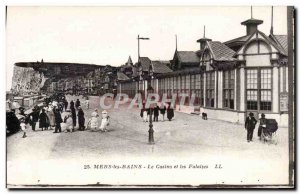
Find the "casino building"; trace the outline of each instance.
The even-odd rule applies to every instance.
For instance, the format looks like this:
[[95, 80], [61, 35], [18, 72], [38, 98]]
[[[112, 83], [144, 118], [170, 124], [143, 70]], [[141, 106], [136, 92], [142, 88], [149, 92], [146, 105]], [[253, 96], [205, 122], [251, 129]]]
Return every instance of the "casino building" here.
[[179, 105], [177, 100], [176, 110], [188, 113], [197, 113], [206, 112], [209, 118], [222, 120], [237, 123], [244, 123], [246, 116], [249, 112], [253, 112], [257, 118], [263, 113], [269, 118], [275, 118], [280, 126], [288, 126], [287, 94], [288, 88], [287, 45], [287, 35], [274, 35], [272, 26], [269, 36], [258, 30], [258, 26], [264, 21], [252, 18], [240, 23], [246, 27], [246, 34], [240, 37], [224, 42], [217, 41], [204, 37], [196, 41], [200, 44], [200, 50], [196, 51], [175, 51], [174, 57], [170, 62], [171, 71], [168, 71], [154, 75], [149, 65], [146, 69], [141, 69], [137, 67], [140, 63], [136, 65], [138, 76], [123, 80], [118, 83], [118, 92], [133, 94], [142, 90], [145, 94], [149, 89], [147, 86], [147, 80], [151, 79], [151, 86], [154, 92], [160, 94], [166, 93], [170, 96], [175, 93], [185, 93], [190, 97], [193, 93], [196, 97], [193, 107], [186, 99], [185, 105]]

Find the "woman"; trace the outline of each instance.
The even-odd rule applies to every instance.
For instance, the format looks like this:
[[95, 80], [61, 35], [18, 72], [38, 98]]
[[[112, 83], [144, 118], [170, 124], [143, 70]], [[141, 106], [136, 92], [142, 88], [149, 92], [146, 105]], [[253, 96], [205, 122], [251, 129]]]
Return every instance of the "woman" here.
[[170, 122], [174, 116], [174, 110], [171, 106], [171, 105], [170, 103], [167, 109], [167, 117]]
[[49, 105], [48, 109], [47, 110], [47, 115], [49, 119], [50, 130], [52, 130], [52, 127], [55, 127], [55, 123], [54, 110], [53, 106]]
[[76, 112], [75, 108], [71, 108], [71, 113], [72, 115], [74, 130], [76, 126]]
[[85, 128], [84, 124], [85, 124], [84, 112], [83, 111], [81, 107], [79, 105], [78, 110], [78, 116], [79, 130], [84, 130]]
[[42, 109], [42, 112], [39, 116], [39, 128], [41, 128], [43, 132], [44, 128], [46, 130], [48, 130], [48, 125], [49, 127], [48, 122], [49, 124], [49, 119], [46, 113], [45, 114], [45, 109]]
[[261, 141], [262, 137], [262, 132], [266, 127], [266, 123], [265, 114], [262, 113], [261, 115], [260, 122], [258, 130], [258, 136], [260, 139]]

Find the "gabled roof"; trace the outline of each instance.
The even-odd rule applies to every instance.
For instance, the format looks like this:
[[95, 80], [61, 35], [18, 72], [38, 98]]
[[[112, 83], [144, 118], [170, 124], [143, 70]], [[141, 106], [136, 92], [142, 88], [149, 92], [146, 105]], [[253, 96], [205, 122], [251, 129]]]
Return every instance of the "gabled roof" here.
[[142, 68], [142, 71], [148, 71], [151, 63], [151, 60], [147, 57], [140, 57], [139, 60], [140, 64]]
[[224, 44], [218, 41], [207, 41], [207, 44], [210, 51], [213, 56], [213, 59], [217, 61], [233, 61], [236, 59], [232, 58], [235, 54], [235, 51], [234, 51]]
[[199, 63], [200, 61], [200, 60], [197, 54], [195, 53], [197, 52], [191, 51], [176, 51], [178, 56], [179, 60], [184, 63]]
[[288, 52], [288, 42], [287, 37], [288, 39], [287, 35], [275, 35], [271, 34], [270, 37], [272, 39], [282, 48], [284, 53], [287, 54]]
[[169, 73], [173, 71], [166, 65], [170, 63], [166, 63], [165, 61], [152, 61], [152, 67], [153, 73], [160, 73], [158, 74], [165, 73]]
[[121, 72], [117, 72], [117, 79], [120, 80], [129, 80], [129, 79], [125, 74]]
[[[269, 37], [267, 36], [262, 32], [258, 30], [257, 31], [251, 34], [247, 40], [243, 45], [247, 44], [250, 40], [252, 37], [253, 36], [257, 33], [261, 35], [266, 41], [278, 50], [280, 54], [284, 55], [288, 55], [287, 54], [284, 49], [280, 46], [281, 45], [277, 43]], [[236, 52], [237, 54], [243, 47], [243, 46]]]

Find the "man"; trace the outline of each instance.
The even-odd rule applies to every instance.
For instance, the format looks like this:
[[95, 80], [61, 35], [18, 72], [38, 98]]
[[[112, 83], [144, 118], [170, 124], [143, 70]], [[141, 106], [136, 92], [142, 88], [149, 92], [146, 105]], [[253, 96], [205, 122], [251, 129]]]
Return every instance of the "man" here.
[[72, 101], [71, 99], [70, 105], [70, 109], [75, 108], [74, 105], [73, 99]]
[[247, 131], [247, 142], [253, 141], [252, 140], [253, 136], [253, 132], [255, 128], [257, 121], [254, 117], [254, 114], [251, 112], [250, 112], [248, 117], [246, 119], [245, 124], [245, 128]]
[[162, 103], [160, 109], [160, 113], [161, 113], [163, 117], [163, 121], [164, 121], [164, 117], [166, 110], [166, 106], [163, 104]]
[[80, 105], [80, 103], [79, 99], [77, 99], [75, 105], [75, 106], [77, 110]]
[[64, 100], [65, 112], [67, 109], [68, 105], [68, 101], [66, 99]]
[[31, 122], [32, 130], [35, 131], [36, 123], [38, 122], [39, 118], [39, 109], [36, 105], [32, 110], [31, 117]]
[[53, 133], [60, 133], [61, 131], [61, 126], [62, 120], [60, 112], [58, 108], [55, 108], [54, 114], [55, 118], [55, 132]]
[[154, 121], [158, 122], [159, 111], [160, 109], [158, 105], [154, 108], [154, 112], [153, 110], [154, 114], [154, 120], [152, 121], [156, 122]]

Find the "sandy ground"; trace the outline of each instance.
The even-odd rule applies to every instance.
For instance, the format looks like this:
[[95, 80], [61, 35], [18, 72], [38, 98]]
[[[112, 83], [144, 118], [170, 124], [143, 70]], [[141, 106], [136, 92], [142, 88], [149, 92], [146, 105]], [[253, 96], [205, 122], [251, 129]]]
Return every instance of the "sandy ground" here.
[[[246, 131], [242, 125], [210, 119], [206, 120], [202, 120], [199, 116], [175, 112], [175, 118], [171, 121], [162, 121], [161, 115], [158, 122], [153, 122], [155, 145], [148, 145], [148, 135], [149, 123], [144, 123], [139, 115], [139, 111], [137, 108], [129, 110], [124, 105], [118, 109], [112, 109], [108, 111], [112, 121], [107, 132], [76, 131], [73, 133], [59, 133], [53, 134], [53, 130], [45, 131], [38, 131], [34, 132], [29, 129], [27, 138], [21, 138], [23, 134], [19, 133], [7, 138], [7, 150], [8, 172], [16, 172], [15, 164], [19, 162], [22, 163], [27, 160], [34, 161], [55, 161], [98, 160], [101, 158], [106, 161], [130, 161], [134, 158], [145, 161], [180, 161], [184, 162], [191, 161], [192, 163], [205, 162], [210, 164], [221, 163], [227, 167], [227, 177], [231, 173], [244, 177], [259, 173], [260, 178], [247, 180], [252, 183], [255, 179], [256, 183], [286, 183], [288, 170], [288, 133], [287, 128], [280, 128], [274, 137], [276, 144], [265, 144], [258, 140], [257, 135], [257, 128], [254, 132], [254, 141], [249, 143], [246, 140]], [[102, 111], [99, 107], [99, 99], [96, 97], [90, 97], [90, 109], [88, 110], [82, 105], [85, 113], [86, 123], [94, 107], [98, 108], [100, 113]], [[68, 96], [68, 101], [78, 98]], [[272, 172], [277, 172], [272, 176]], [[239, 181], [240, 185], [244, 182]], [[83, 99], [80, 99], [83, 105]], [[14, 182], [12, 177], [11, 181]]]

